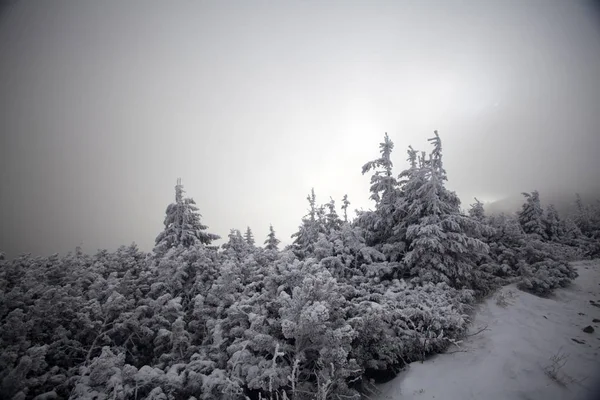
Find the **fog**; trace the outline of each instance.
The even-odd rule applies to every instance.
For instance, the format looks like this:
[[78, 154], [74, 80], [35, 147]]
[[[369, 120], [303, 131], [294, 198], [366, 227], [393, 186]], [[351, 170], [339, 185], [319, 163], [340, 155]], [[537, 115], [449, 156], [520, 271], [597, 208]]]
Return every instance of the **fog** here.
[[373, 207], [368, 198], [369, 176], [361, 176], [361, 165], [378, 156], [378, 145], [386, 131], [395, 143], [393, 158], [397, 174], [405, 167], [407, 145], [428, 151], [427, 139], [437, 129], [443, 141], [448, 186], [468, 205], [474, 195], [487, 202], [531, 190], [574, 193], [600, 190], [600, 134], [600, 14], [590, 3], [574, 1], [326, 1], [246, 1], [210, 2], [106, 1], [100, 2], [31, 0], [6, 2], [0, 12], [0, 186], [1, 226], [0, 247], [9, 257], [25, 251], [44, 255], [72, 250], [80, 244], [88, 251], [133, 243], [148, 251], [162, 227], [166, 206], [174, 200], [175, 180], [181, 176], [187, 195], [195, 199], [210, 231], [226, 237], [230, 229], [251, 227], [261, 244], [271, 223], [284, 244], [289, 243], [307, 209], [306, 196], [314, 186], [319, 203], [348, 194], [352, 209]]

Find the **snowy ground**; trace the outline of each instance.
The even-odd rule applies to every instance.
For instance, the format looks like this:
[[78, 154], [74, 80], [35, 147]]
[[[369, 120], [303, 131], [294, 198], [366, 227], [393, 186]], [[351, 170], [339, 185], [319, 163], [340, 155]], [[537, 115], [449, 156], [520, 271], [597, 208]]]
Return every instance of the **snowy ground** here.
[[[507, 294], [509, 304], [504, 307], [497, 305], [497, 295], [480, 304], [470, 332], [475, 332], [486, 326], [490, 329], [466, 339], [461, 346], [461, 352], [437, 355], [422, 363], [416, 362], [390, 382], [380, 385], [379, 400], [400, 399], [415, 399], [459, 400], [478, 399], [493, 400], [498, 399], [563, 400], [577, 399], [588, 400], [600, 398], [600, 292], [600, 260], [575, 262], [580, 275], [568, 289], [558, 289], [553, 298], [543, 299], [518, 290], [513, 285], [502, 288], [501, 293]], [[563, 385], [550, 378], [545, 369], [553, 364], [551, 357], [558, 354], [566, 356], [566, 364], [561, 368], [557, 368], [557, 378]], [[595, 329], [593, 333], [583, 333], [583, 328], [590, 325]], [[454, 346], [448, 352], [460, 350]]]

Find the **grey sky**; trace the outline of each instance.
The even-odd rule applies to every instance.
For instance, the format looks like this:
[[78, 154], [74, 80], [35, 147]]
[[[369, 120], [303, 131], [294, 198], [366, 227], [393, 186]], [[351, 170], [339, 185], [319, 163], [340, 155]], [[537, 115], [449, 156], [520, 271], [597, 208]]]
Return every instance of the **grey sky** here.
[[582, 1], [301, 1], [193, 1], [26, 1], [9, 2], [0, 12], [0, 204], [2, 211], [0, 247], [10, 255], [27, 251], [39, 254], [70, 251], [81, 242], [88, 252], [134, 242], [148, 251], [161, 228], [166, 206], [173, 200], [176, 177], [181, 177], [188, 195], [195, 199], [210, 230], [226, 238], [230, 228], [251, 227], [262, 243], [272, 222], [280, 239], [288, 243], [306, 209], [306, 196], [313, 185], [320, 203], [348, 194], [353, 208], [369, 208], [368, 177], [360, 174], [362, 164], [378, 155], [378, 144], [387, 130], [395, 144], [394, 160], [397, 174], [405, 167], [406, 146], [428, 150], [427, 139], [436, 128], [443, 139], [449, 184], [467, 204], [475, 194], [487, 201], [525, 191], [598, 189], [600, 134], [600, 20], [597, 11]]

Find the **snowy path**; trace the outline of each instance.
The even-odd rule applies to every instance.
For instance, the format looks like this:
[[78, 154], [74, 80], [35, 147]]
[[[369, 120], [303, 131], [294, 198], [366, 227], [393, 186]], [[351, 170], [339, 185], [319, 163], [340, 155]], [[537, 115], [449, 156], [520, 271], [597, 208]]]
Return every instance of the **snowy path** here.
[[[597, 390], [600, 385], [600, 260], [575, 262], [580, 275], [568, 289], [558, 289], [552, 299], [542, 299], [518, 290], [513, 285], [502, 288], [501, 293], [512, 292], [514, 296], [505, 308], [498, 306], [495, 295], [480, 305], [471, 329], [472, 333], [487, 325], [489, 329], [464, 341], [461, 347], [465, 352], [437, 355], [422, 363], [416, 362], [390, 382], [379, 385], [380, 393], [378, 400], [403, 399], [469, 400], [474, 399], [497, 400], [512, 399], [547, 400], [594, 399], [599, 398]], [[563, 386], [550, 379], [543, 369], [552, 363], [549, 358], [559, 352], [568, 356], [567, 363], [558, 371], [558, 376], [568, 382], [570, 377], [575, 381]], [[589, 325], [595, 328], [593, 333], [584, 333], [583, 328]]]

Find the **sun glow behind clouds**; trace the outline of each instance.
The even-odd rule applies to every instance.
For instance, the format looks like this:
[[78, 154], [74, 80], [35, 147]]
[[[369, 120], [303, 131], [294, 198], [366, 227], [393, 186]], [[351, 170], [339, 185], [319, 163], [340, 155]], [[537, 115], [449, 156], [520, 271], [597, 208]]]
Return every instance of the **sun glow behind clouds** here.
[[410, 103], [411, 116], [417, 123], [434, 124], [445, 121], [449, 118], [471, 118], [485, 111], [489, 111], [496, 107], [499, 101], [493, 93], [492, 87], [483, 80], [475, 76], [461, 76], [450, 74], [441, 75], [429, 74], [413, 81], [422, 83], [412, 87], [413, 98]]

